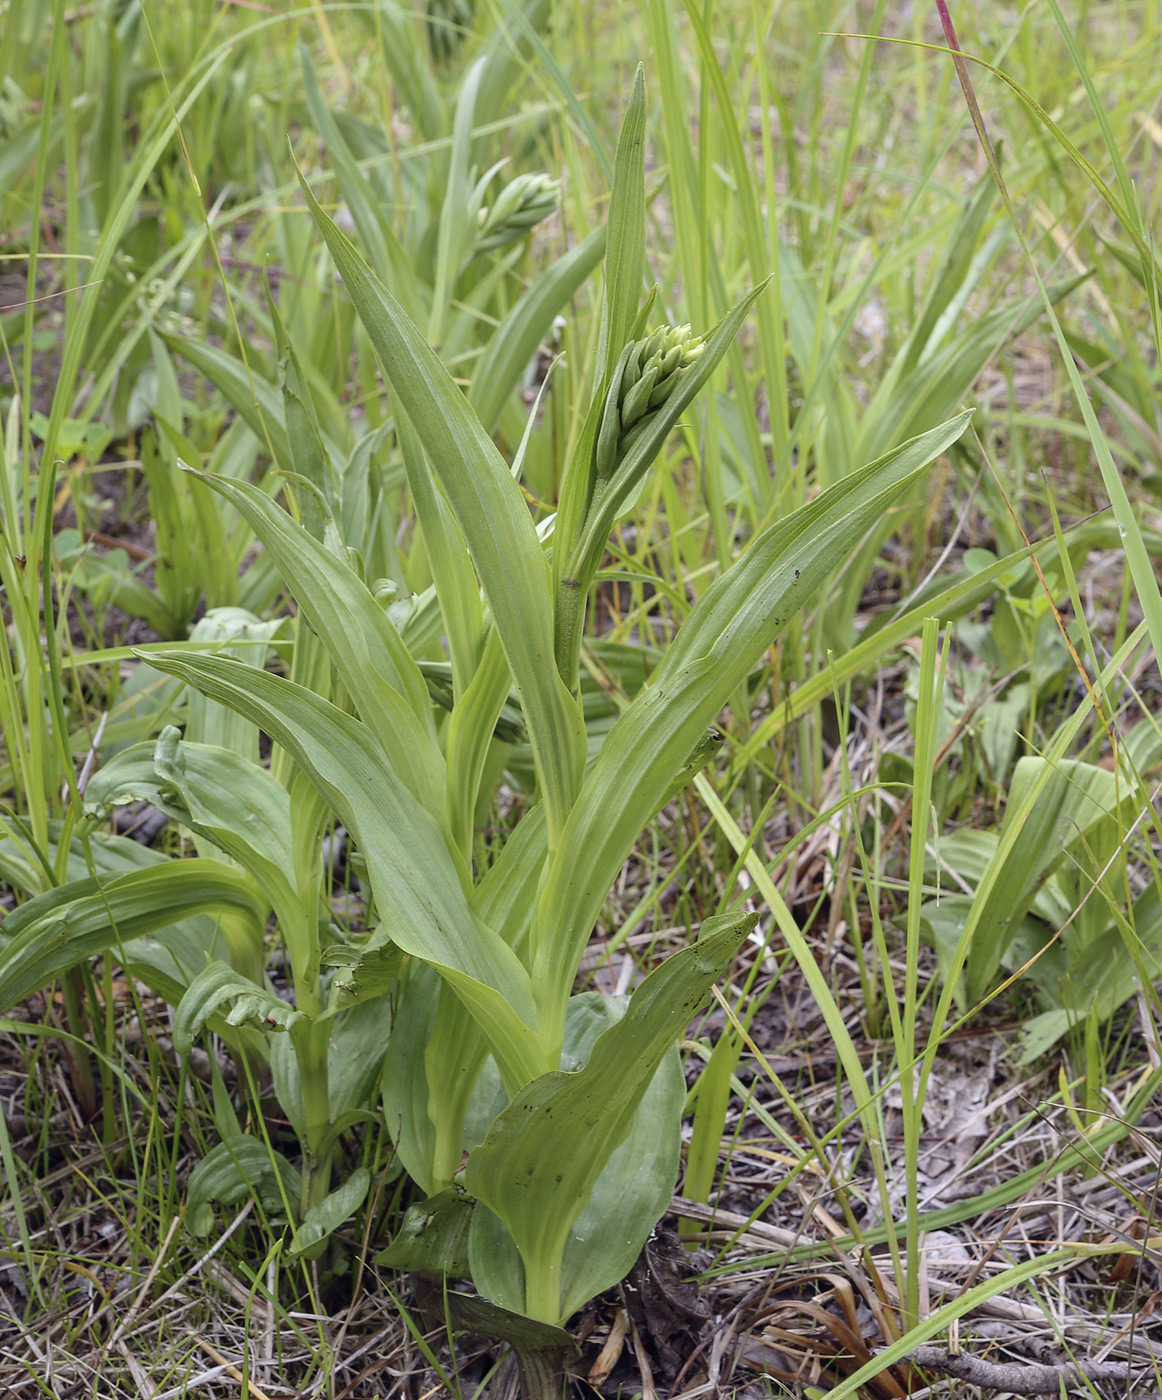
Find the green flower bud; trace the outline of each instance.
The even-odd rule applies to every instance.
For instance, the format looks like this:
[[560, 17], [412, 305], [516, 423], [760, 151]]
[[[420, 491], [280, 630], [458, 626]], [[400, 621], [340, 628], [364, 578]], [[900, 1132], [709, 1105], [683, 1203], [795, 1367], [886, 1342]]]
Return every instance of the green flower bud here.
[[629, 393], [624, 395], [621, 402], [620, 423], [622, 434], [628, 432], [648, 410], [651, 396], [657, 382], [659, 373], [659, 362], [655, 359], [646, 368], [638, 381]]
[[599, 430], [595, 458], [596, 476], [603, 480], [612, 476], [626, 450], [628, 433], [636, 438], [648, 423], [650, 415], [658, 411], [668, 400], [688, 368], [703, 352], [702, 338], [693, 335], [688, 324], [678, 327], [659, 326], [649, 336], [631, 344], [623, 351], [611, 380]]
[[485, 251], [498, 248], [517, 239], [555, 212], [560, 202], [560, 183], [545, 172], [517, 176], [502, 190], [493, 205], [479, 210], [476, 251]]

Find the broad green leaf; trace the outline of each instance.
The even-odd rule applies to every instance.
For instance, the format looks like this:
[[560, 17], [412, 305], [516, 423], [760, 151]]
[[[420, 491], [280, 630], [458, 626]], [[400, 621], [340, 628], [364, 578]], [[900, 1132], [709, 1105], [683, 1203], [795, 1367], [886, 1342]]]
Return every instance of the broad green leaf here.
[[242, 1135], [227, 1139], [211, 1150], [192, 1172], [188, 1183], [185, 1216], [187, 1228], [196, 1236], [209, 1235], [214, 1223], [213, 1204], [235, 1205], [253, 1194], [268, 1212], [279, 1217], [289, 1203], [292, 1212], [297, 1206], [301, 1192], [301, 1176], [280, 1153], [273, 1153], [264, 1143], [253, 1137]]
[[377, 943], [373, 938], [372, 945], [363, 950], [347, 945], [325, 950], [322, 957], [323, 964], [338, 967], [332, 985], [334, 993], [340, 996], [339, 1005], [354, 1005], [385, 995], [400, 977], [405, 957], [403, 950], [393, 943]]
[[[161, 930], [197, 913], [236, 912], [260, 937], [265, 918], [265, 902], [250, 877], [214, 860], [187, 859], [133, 871], [103, 881], [92, 877], [52, 889], [12, 911], [0, 926], [0, 1007], [7, 1008], [24, 1000], [56, 978], [95, 955], [120, 947], [123, 942]], [[237, 936], [224, 927], [228, 939]], [[250, 953], [250, 938], [242, 952]]]
[[375, 732], [400, 780], [438, 818], [443, 816], [444, 764], [436, 743], [427, 685], [395, 627], [356, 575], [264, 493], [251, 485], [204, 475], [203, 479], [235, 505], [261, 540], [310, 625], [330, 654], [364, 722]]
[[[934, 883], [939, 880], [941, 888], [948, 895], [966, 905], [971, 902], [959, 893], [966, 886], [971, 890], [981, 882], [999, 843], [999, 833], [994, 827], [982, 830], [971, 827], [962, 827], [942, 835], [933, 841], [930, 866], [926, 873]], [[1030, 912], [1047, 924], [1057, 928], [1067, 920], [1071, 911], [1060, 887], [1053, 880], [1047, 880], [1039, 886], [1030, 906]], [[941, 902], [948, 902], [942, 895]]]
[[391, 1244], [376, 1255], [373, 1261], [376, 1265], [443, 1278], [463, 1278], [469, 1275], [467, 1238], [475, 1203], [462, 1188], [452, 1186], [423, 1201], [409, 1206]]
[[204, 969], [189, 987], [176, 1011], [173, 1033], [174, 1047], [182, 1054], [188, 1054], [196, 1037], [211, 1016], [223, 1015], [227, 1025], [237, 1027], [252, 1021], [271, 1030], [288, 1031], [302, 1019], [302, 1014], [272, 992], [241, 977], [226, 963], [214, 962]]
[[392, 1004], [387, 996], [365, 1001], [341, 1014], [332, 1030], [328, 1053], [328, 1080], [332, 1122], [371, 1103], [377, 1095], [383, 1058], [392, 1028]]
[[[195, 625], [190, 634], [191, 642], [218, 643], [214, 654], [233, 657], [259, 670], [266, 666], [269, 647], [285, 624], [281, 618], [265, 622], [243, 607], [223, 607], [208, 611]], [[257, 726], [227, 707], [208, 700], [196, 690], [187, 691], [185, 739], [230, 750], [255, 763], [259, 762], [259, 735]]]
[[544, 809], [540, 804], [526, 814], [474, 889], [471, 898], [472, 907], [482, 920], [512, 946], [519, 946], [529, 924], [547, 851]]
[[135, 801], [147, 801], [239, 861], [256, 879], [267, 894], [273, 884], [292, 890], [287, 876], [291, 869], [289, 801], [286, 791], [266, 770], [223, 748], [181, 741], [178, 730], [168, 725], [156, 741], [140, 743], [120, 752], [91, 778], [84, 796], [85, 813], [103, 818], [112, 807]]
[[[902, 490], [965, 431], [971, 414], [965, 413], [850, 475], [798, 511], [759, 534], [739, 560], [701, 596], [649, 683], [616, 722], [587, 778], [542, 891], [533, 925], [533, 975], [543, 1016], [557, 1017], [603, 902], [635, 839], [671, 790], [672, 783], [760, 655], [848, 557], [853, 547]], [[542, 1027], [542, 1035], [559, 1038], [560, 1022]]]
[[304, 194], [379, 356], [386, 377], [421, 439], [470, 549], [524, 709], [549, 820], [550, 846], [554, 845], [580, 784], [586, 746], [581, 714], [553, 665], [553, 618], [547, 564], [528, 508], [502, 457], [435, 352], [335, 224], [326, 216], [303, 180]]
[[[232, 925], [230, 941], [223, 931], [221, 909], [212, 914], [196, 914], [117, 946], [117, 957], [127, 974], [141, 980], [171, 1005], [177, 1005], [189, 984], [210, 960], [232, 957], [237, 967], [257, 982], [263, 976], [262, 927], [255, 916], [230, 914], [225, 921]], [[101, 832], [88, 832], [84, 838], [72, 835], [62, 885], [87, 879], [92, 868], [98, 878], [109, 878], [133, 871], [171, 864], [171, 858], [130, 838]], [[27, 894], [39, 892], [43, 871], [32, 868], [23, 850], [25, 836], [12, 820], [0, 824], [0, 880]], [[48, 865], [58, 869], [58, 844], [62, 823], [49, 822]], [[247, 920], [250, 928], [249, 938], [242, 933]], [[105, 769], [91, 779], [90, 789]], [[3, 929], [0, 925], [0, 950], [3, 946]]]
[[228, 940], [223, 929], [221, 913], [193, 916], [118, 946], [116, 956], [127, 975], [140, 980], [171, 1006], [177, 1006], [194, 979], [210, 961], [230, 959], [238, 970], [256, 984], [264, 975], [262, 928], [254, 923], [245, 956], [240, 956], [241, 938]]
[[555, 1071], [540, 1077], [520, 1091], [496, 1121], [484, 1142], [471, 1153], [464, 1176], [466, 1187], [504, 1222], [518, 1247], [525, 1267], [525, 1313], [554, 1324], [564, 1321], [564, 1304], [572, 1282], [562, 1276], [562, 1257], [570, 1228], [587, 1204], [598, 1177], [630, 1129], [634, 1113], [665, 1056], [698, 1009], [758, 916], [730, 916], [707, 921], [700, 939], [656, 968], [634, 992], [624, 1016], [598, 1039], [586, 1064], [575, 1072]]
[[[561, 1316], [568, 1317], [590, 1299], [628, 1275], [651, 1230], [669, 1203], [678, 1174], [686, 1087], [677, 1049], [669, 1050], [633, 1115], [628, 1133], [602, 1169], [586, 1205], [571, 1226], [563, 1255], [564, 1296]], [[474, 1283], [488, 1297], [518, 1311], [524, 1306], [524, 1268], [513, 1239], [502, 1222], [485, 1207], [480, 1205], [473, 1231]], [[571, 999], [562, 1069], [579, 1069], [588, 1058], [598, 1037], [622, 1016], [627, 1000], [587, 993]]]
[[90, 781], [85, 798], [86, 810], [97, 814], [126, 801], [144, 799], [191, 830], [204, 856], [212, 846], [239, 863], [274, 907], [297, 985], [312, 986], [318, 977], [317, 945], [313, 926], [317, 920], [317, 892], [313, 887], [301, 894], [294, 881], [299, 867], [293, 843], [292, 806], [289, 793], [267, 770], [223, 748], [180, 741], [177, 729], [166, 727], [155, 744], [139, 744], [119, 754]]
[[300, 1226], [295, 1230], [293, 1242], [289, 1251], [289, 1258], [296, 1258], [328, 1238], [338, 1227], [358, 1210], [366, 1198], [371, 1182], [370, 1170], [362, 1166], [355, 1169], [343, 1184], [327, 1195], [324, 1200], [307, 1211]]
[[435, 1128], [432, 1146], [431, 1186], [434, 1191], [451, 1184], [460, 1169], [465, 1149], [465, 1121], [469, 1105], [487, 1057], [488, 1045], [479, 1027], [445, 985], [441, 990], [436, 1012], [424, 1053], [424, 1075], [428, 1088], [428, 1114]]
[[435, 1150], [435, 1124], [429, 1110], [431, 1100], [426, 1072], [425, 1057], [440, 1001], [441, 980], [432, 966], [413, 960], [404, 971], [398, 998], [398, 1008], [382, 1066], [383, 1118], [398, 1156], [409, 1175], [426, 1194], [432, 1195], [432, 1178]]
[[216, 658], [168, 654], [149, 657], [151, 663], [248, 715], [289, 751], [353, 835], [366, 860], [384, 934], [407, 952], [432, 963], [446, 976], [483, 1026], [508, 1082], [518, 1085], [529, 1078], [541, 1061], [529, 1025], [532, 1019], [532, 996], [528, 975], [511, 949], [471, 912], [465, 896], [465, 876], [433, 818], [417, 803], [395, 775], [368, 727], [293, 682]]

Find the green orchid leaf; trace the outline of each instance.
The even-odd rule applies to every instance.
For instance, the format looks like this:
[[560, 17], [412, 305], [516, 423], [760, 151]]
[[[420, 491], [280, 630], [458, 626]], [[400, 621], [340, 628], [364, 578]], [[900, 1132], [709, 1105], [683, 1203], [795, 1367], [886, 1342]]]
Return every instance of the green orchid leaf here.
[[387, 379], [421, 440], [470, 550], [524, 709], [549, 821], [549, 845], [554, 845], [579, 787], [585, 758], [585, 733], [581, 712], [553, 666], [553, 615], [548, 567], [528, 507], [504, 460], [444, 365], [403, 309], [321, 207], [300, 175], [305, 197], [379, 357]]
[[191, 1173], [187, 1189], [185, 1224], [194, 1236], [208, 1235], [214, 1226], [213, 1205], [233, 1206], [251, 1196], [256, 1197], [269, 1215], [284, 1219], [287, 1205], [294, 1211], [301, 1193], [301, 1179], [297, 1170], [279, 1153], [271, 1151], [263, 1142], [246, 1134], [229, 1137], [210, 1151]]
[[482, 1297], [451, 1291], [446, 1296], [450, 1316], [455, 1327], [508, 1343], [523, 1360], [537, 1353], [557, 1352], [566, 1355], [577, 1351], [577, 1342], [564, 1329], [531, 1319], [517, 1311], [505, 1309]]
[[637, 318], [646, 272], [646, 229], [645, 152], [647, 115], [644, 66], [639, 63], [622, 121], [615, 155], [606, 244], [606, 283], [598, 352], [598, 379], [606, 384], [616, 361], [631, 336]]
[[236, 507], [260, 539], [302, 612], [333, 660], [363, 719], [374, 729], [402, 781], [435, 815], [443, 810], [444, 765], [436, 743], [427, 686], [415, 662], [381, 606], [351, 569], [302, 527], [264, 493], [249, 484], [203, 474], [202, 478]]
[[[852, 548], [905, 488], [966, 429], [971, 415], [967, 412], [850, 475], [798, 511], [762, 532], [733, 566], [720, 576], [698, 601], [650, 681], [612, 727], [571, 814], [559, 855], [553, 860], [539, 898], [532, 928], [532, 973], [542, 1008], [559, 1018], [584, 947], [611, 886], [639, 834], [671, 790], [672, 784], [762, 653], [848, 557]], [[562, 1036], [561, 1020], [541, 1034]]]
[[453, 697], [460, 695], [468, 688], [479, 659], [483, 628], [483, 613], [478, 582], [462, 533], [430, 469], [424, 448], [405, 412], [396, 409], [396, 433], [412, 497], [445, 626], [451, 663]]
[[323, 141], [342, 196], [350, 212], [370, 261], [396, 289], [414, 320], [421, 312], [418, 294], [419, 284], [407, 254], [386, 213], [361, 170], [330, 108], [321, 97], [308, 49], [300, 42], [299, 52], [304, 81], [304, 89], [313, 122]]
[[435, 1122], [429, 1110], [431, 1099], [426, 1071], [426, 1053], [440, 1000], [441, 980], [432, 966], [412, 959], [404, 971], [398, 997], [398, 1008], [382, 1066], [382, 1101], [384, 1121], [397, 1154], [409, 1176], [428, 1196], [433, 1195], [433, 1167], [435, 1151]]
[[286, 431], [282, 398], [277, 388], [259, 375], [251, 375], [242, 361], [227, 351], [201, 340], [185, 337], [160, 335], [168, 348], [183, 358], [215, 386], [263, 445], [268, 445], [275, 462], [285, 470], [293, 470], [294, 461]]
[[288, 792], [265, 769], [224, 748], [181, 741], [178, 729], [167, 725], [156, 742], [134, 745], [118, 754], [91, 778], [83, 800], [87, 814], [102, 816], [111, 808], [130, 801], [145, 800], [236, 860], [251, 873], [264, 891], [278, 890], [282, 899], [295, 898], [285, 871], [293, 870]]
[[223, 1007], [229, 1007], [224, 1016], [227, 1025], [237, 1027], [252, 1022], [271, 1030], [287, 1031], [304, 1019], [300, 1012], [266, 988], [258, 987], [240, 976], [226, 963], [214, 962], [204, 969], [194, 980], [180, 1002], [175, 1015], [173, 1037], [175, 1048], [182, 1054], [188, 1054], [196, 1037], [211, 1016], [222, 1014]]
[[212, 846], [239, 863], [253, 878], [275, 910], [296, 980], [318, 978], [315, 926], [317, 915], [315, 891], [302, 898], [293, 882], [298, 865], [292, 838], [294, 829], [290, 794], [267, 770], [225, 749], [181, 741], [177, 729], [166, 727], [154, 745], [137, 745], [120, 753], [92, 779], [86, 792], [86, 809], [98, 814], [124, 800], [144, 799], [189, 828], [205, 855]]
[[370, 729], [313, 693], [282, 678], [218, 658], [150, 654], [150, 662], [249, 716], [288, 750], [353, 835], [367, 863], [384, 936], [409, 953], [434, 964], [480, 1021], [508, 1081], [515, 1086], [527, 1081], [543, 1061], [532, 1031], [533, 1001], [528, 974], [510, 947], [472, 913], [465, 895], [466, 878], [433, 818], [414, 800], [392, 770]]
[[[568, 1317], [588, 1300], [624, 1278], [636, 1260], [651, 1229], [668, 1205], [679, 1170], [681, 1127], [687, 1091], [676, 1046], [668, 1051], [633, 1115], [629, 1131], [601, 1171], [585, 1206], [570, 1228], [563, 1254], [563, 1317]], [[525, 1305], [525, 1272], [517, 1246], [502, 1221], [482, 1204], [474, 1221], [472, 1239], [473, 1276], [477, 1289], [495, 1301], [518, 1311]], [[571, 999], [562, 1069], [579, 1069], [588, 1058], [598, 1037], [621, 1018], [628, 1000], [587, 993]]]
[[34, 898], [7, 916], [0, 928], [0, 1008], [7, 1009], [42, 989], [57, 977], [98, 954], [118, 949], [137, 937], [152, 935], [196, 914], [234, 912], [250, 930], [245, 939], [248, 953], [256, 930], [259, 941], [265, 921], [265, 902], [250, 877], [215, 860], [189, 859], [132, 871], [109, 879], [88, 878], [63, 885]]
[[[601, 1172], [629, 1132], [633, 1116], [666, 1055], [695, 1014], [758, 916], [728, 916], [707, 921], [700, 939], [656, 968], [633, 994], [625, 1014], [598, 1039], [586, 1064], [576, 1072], [557, 1071], [540, 1077], [522, 1089], [498, 1117], [484, 1142], [470, 1154], [464, 1177], [468, 1190], [503, 1221], [518, 1248], [525, 1268], [525, 1314], [557, 1325], [565, 1319], [566, 1283], [561, 1269], [570, 1229], [587, 1204]], [[644, 1226], [646, 1234], [656, 1221], [656, 1215]]]
[[461, 1278], [469, 1276], [468, 1251], [468, 1233], [475, 1203], [463, 1189], [453, 1186], [409, 1207], [391, 1244], [376, 1255], [373, 1262], [377, 1265], [439, 1278]]
[[353, 1006], [386, 994], [398, 980], [403, 970], [405, 955], [402, 949], [392, 943], [374, 942], [363, 950], [346, 945], [339, 945], [323, 951], [322, 963], [339, 968], [331, 984], [340, 1007]]
[[327, 517], [336, 513], [335, 507], [337, 479], [334, 467], [324, 445], [318, 415], [296, 351], [288, 336], [268, 281], [266, 288], [267, 306], [275, 336], [285, 420], [295, 475], [303, 479], [308, 488], [300, 495], [300, 509], [304, 525], [315, 539], [323, 539]]
[[1114, 773], [1082, 761], [1023, 757], [1016, 766], [1000, 838], [981, 877], [977, 895], [966, 917], [975, 926], [967, 969], [967, 998], [973, 1003], [986, 992], [1001, 965], [1001, 959], [1049, 873], [1061, 861], [1070, 845], [1084, 838], [1099, 822], [1111, 815], [1133, 795]]
[[[259, 670], [266, 666], [270, 646], [286, 624], [282, 618], [264, 622], [247, 609], [239, 607], [221, 607], [209, 611], [195, 625], [190, 634], [190, 641], [199, 643], [216, 642], [214, 654], [233, 657]], [[197, 690], [187, 692], [185, 737], [187, 741], [207, 744], [232, 751], [256, 764], [260, 761], [258, 727], [227, 707], [208, 700]]]
[[343, 1183], [320, 1202], [307, 1211], [300, 1226], [295, 1230], [293, 1242], [288, 1252], [290, 1258], [294, 1259], [313, 1249], [328, 1237], [360, 1208], [367, 1196], [371, 1181], [370, 1171], [365, 1167], [357, 1167]]

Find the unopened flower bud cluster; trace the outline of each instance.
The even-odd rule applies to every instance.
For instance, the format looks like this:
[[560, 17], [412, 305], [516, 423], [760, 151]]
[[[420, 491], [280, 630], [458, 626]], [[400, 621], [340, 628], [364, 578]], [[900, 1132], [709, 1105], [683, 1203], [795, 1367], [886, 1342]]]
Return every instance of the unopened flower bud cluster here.
[[703, 353], [703, 338], [693, 334], [688, 324], [676, 327], [660, 326], [647, 337], [632, 343], [621, 356], [610, 386], [597, 441], [596, 464], [598, 477], [608, 477], [613, 473], [624, 451], [626, 436], [666, 402], [688, 367]]
[[556, 211], [560, 201], [561, 189], [559, 181], [544, 172], [519, 175], [507, 184], [492, 205], [479, 210], [476, 247], [479, 252], [495, 249], [515, 240]]

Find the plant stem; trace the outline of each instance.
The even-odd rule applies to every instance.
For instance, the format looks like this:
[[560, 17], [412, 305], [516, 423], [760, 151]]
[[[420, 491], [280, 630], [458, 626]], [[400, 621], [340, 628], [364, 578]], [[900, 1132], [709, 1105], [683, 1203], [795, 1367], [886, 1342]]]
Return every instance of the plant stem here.
[[330, 1127], [330, 1109], [328, 1075], [329, 1021], [311, 1021], [296, 1037], [296, 1050], [299, 1067], [304, 1117], [304, 1210], [308, 1210], [325, 1198], [329, 1190], [331, 1149], [322, 1150], [322, 1142]]
[[529, 1350], [514, 1345], [514, 1350], [520, 1369], [522, 1400], [559, 1400], [563, 1393], [565, 1374], [565, 1353], [563, 1349]]
[[561, 1324], [560, 1313], [561, 1303], [560, 1250], [551, 1259], [543, 1257], [524, 1260], [525, 1268], [525, 1312], [528, 1317], [557, 1326]]

